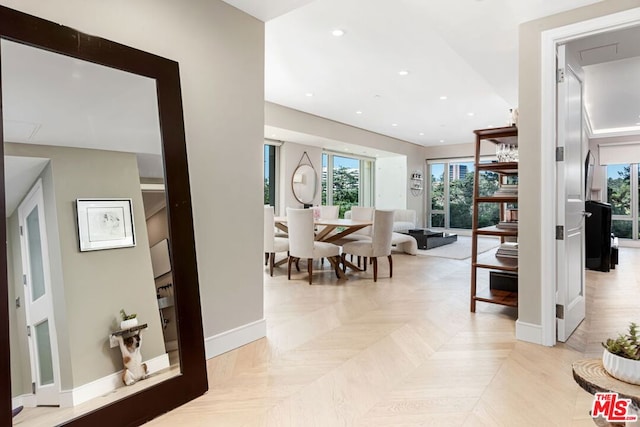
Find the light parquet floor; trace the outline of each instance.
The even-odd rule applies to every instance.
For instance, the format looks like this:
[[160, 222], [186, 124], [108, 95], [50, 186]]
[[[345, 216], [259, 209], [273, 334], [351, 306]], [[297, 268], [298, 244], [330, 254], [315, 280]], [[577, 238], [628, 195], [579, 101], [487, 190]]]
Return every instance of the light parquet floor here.
[[594, 426], [588, 414], [593, 398], [572, 380], [571, 363], [580, 358], [601, 356], [600, 341], [625, 329], [630, 320], [640, 321], [640, 287], [636, 274], [640, 260], [640, 250], [622, 248], [619, 267], [609, 273], [587, 271], [588, 284], [587, 317], [568, 343], [549, 348], [514, 340], [516, 309], [478, 302], [478, 313], [469, 313], [469, 260], [394, 255], [394, 277], [389, 279], [387, 263], [381, 260], [378, 283], [374, 283], [370, 272], [349, 275], [349, 280], [338, 282], [325, 264], [325, 272], [316, 264], [313, 285], [308, 286], [304, 272], [287, 281], [285, 269], [277, 269], [272, 279], [265, 273], [265, 316], [267, 320], [267, 337], [208, 361], [210, 391], [205, 395], [147, 424], [151, 426], [237, 426], [241, 427], [306, 426]]

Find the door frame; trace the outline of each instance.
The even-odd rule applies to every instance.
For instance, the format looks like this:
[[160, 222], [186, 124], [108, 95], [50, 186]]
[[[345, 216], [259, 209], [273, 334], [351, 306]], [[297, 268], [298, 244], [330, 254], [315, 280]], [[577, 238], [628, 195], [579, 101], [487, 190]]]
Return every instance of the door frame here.
[[541, 144], [541, 189], [541, 309], [542, 345], [552, 346], [556, 344], [556, 314], [555, 310], [556, 264], [556, 247], [555, 236], [557, 197], [557, 185], [555, 153], [556, 135], [556, 46], [575, 39], [625, 28], [640, 24], [640, 8], [635, 8], [544, 31], [541, 35], [541, 140], [546, 142]]

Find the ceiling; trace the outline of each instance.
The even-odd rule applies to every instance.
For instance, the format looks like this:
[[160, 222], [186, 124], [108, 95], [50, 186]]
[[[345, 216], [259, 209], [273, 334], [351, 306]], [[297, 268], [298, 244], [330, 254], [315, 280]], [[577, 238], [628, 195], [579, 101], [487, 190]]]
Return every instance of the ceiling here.
[[[129, 152], [136, 153], [141, 177], [163, 178], [159, 117], [157, 104], [155, 80], [5, 40], [1, 40], [2, 62], [2, 87], [3, 129], [5, 141], [19, 143], [49, 145]], [[5, 156], [6, 216], [10, 215], [49, 160], [11, 156]]]
[[[265, 99], [271, 102], [385, 135], [426, 146], [471, 142], [474, 129], [506, 125], [510, 109], [518, 106], [518, 25], [527, 21], [598, 2], [598, 0], [429, 0], [316, 0], [312, 1], [266, 0], [259, 2], [244, 0], [225, 0], [230, 4], [266, 22], [265, 63]], [[639, 111], [629, 123], [622, 112], [628, 104], [640, 105], [640, 85], [625, 88], [625, 104], [604, 85], [589, 90], [594, 109], [588, 111], [595, 132], [620, 127], [623, 116], [627, 126], [636, 127]], [[604, 57], [594, 48], [619, 42], [610, 40], [603, 44], [599, 41], [583, 47], [586, 63]], [[281, 129], [268, 128], [264, 137], [285, 140], [296, 137]], [[588, 74], [596, 86], [607, 78], [591, 77], [600, 72], [594, 64]], [[619, 43], [613, 57], [609, 55], [606, 60], [621, 59], [626, 53]], [[336, 28], [345, 31], [339, 38], [331, 34]], [[615, 66], [617, 72], [634, 61]], [[597, 109], [595, 95], [603, 107]], [[623, 87], [627, 80], [618, 80]]]

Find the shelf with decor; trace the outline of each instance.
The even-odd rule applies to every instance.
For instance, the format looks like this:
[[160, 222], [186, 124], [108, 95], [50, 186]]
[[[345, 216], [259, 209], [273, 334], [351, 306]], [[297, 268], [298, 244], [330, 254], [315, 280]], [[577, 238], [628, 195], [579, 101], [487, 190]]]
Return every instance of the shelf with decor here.
[[[518, 300], [517, 283], [518, 260], [517, 255], [517, 240], [518, 232], [516, 207], [518, 202], [517, 183], [518, 172], [517, 149], [517, 128], [514, 126], [475, 130], [476, 141], [475, 148], [475, 168], [474, 173], [472, 237], [470, 311], [476, 312], [476, 301], [517, 307]], [[499, 204], [499, 224], [479, 228], [479, 204]], [[480, 194], [480, 172], [492, 172], [498, 174], [498, 188], [492, 195]], [[501, 244], [499, 248], [478, 254], [478, 236], [499, 236]], [[498, 161], [482, 162], [480, 158], [481, 148], [484, 143], [492, 143], [497, 149]], [[490, 283], [488, 288], [477, 290], [478, 274], [480, 269], [489, 270]], [[492, 280], [494, 275], [514, 281], [515, 285], [506, 289], [502, 286], [494, 288]]]

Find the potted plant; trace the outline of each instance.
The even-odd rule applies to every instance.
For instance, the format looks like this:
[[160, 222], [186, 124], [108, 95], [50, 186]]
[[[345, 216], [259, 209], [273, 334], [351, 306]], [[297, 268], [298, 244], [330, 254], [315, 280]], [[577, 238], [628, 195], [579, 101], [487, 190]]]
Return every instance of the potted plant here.
[[133, 313], [134, 314], [128, 314], [124, 311], [125, 310], [121, 308], [120, 313], [122, 320], [120, 323], [120, 328], [123, 329], [129, 329], [138, 325], [138, 323], [137, 314]]
[[621, 334], [615, 339], [610, 338], [602, 344], [605, 349], [603, 356], [603, 365], [605, 370], [612, 376], [628, 383], [640, 385], [640, 333], [638, 324], [631, 322], [626, 334]]

